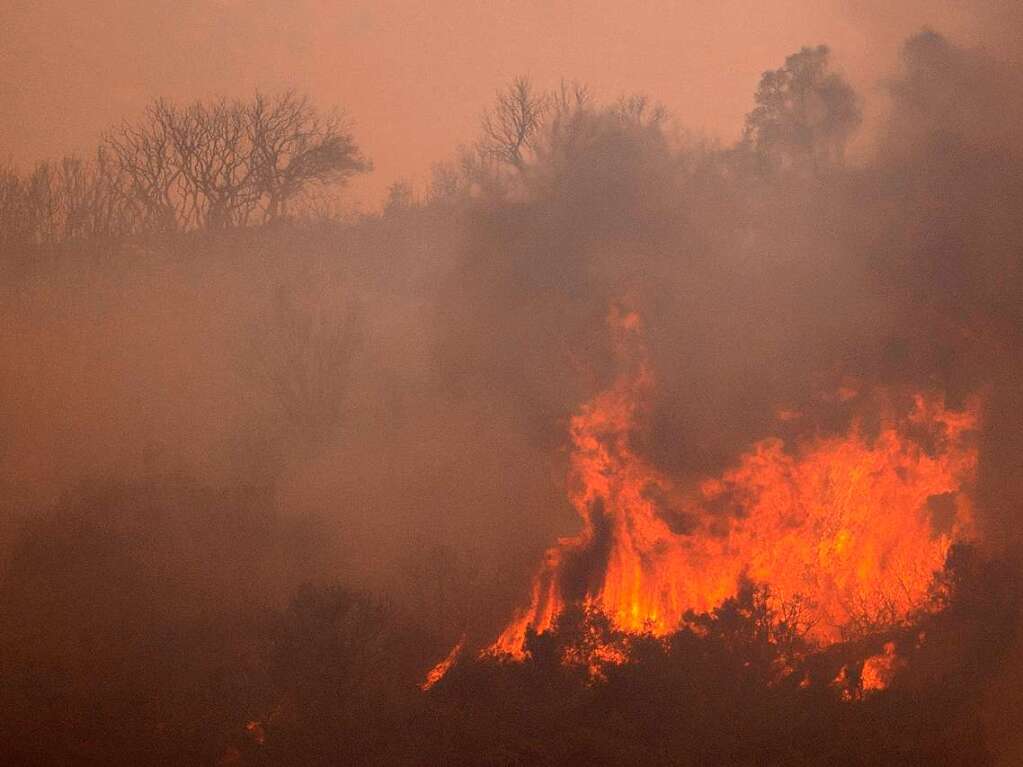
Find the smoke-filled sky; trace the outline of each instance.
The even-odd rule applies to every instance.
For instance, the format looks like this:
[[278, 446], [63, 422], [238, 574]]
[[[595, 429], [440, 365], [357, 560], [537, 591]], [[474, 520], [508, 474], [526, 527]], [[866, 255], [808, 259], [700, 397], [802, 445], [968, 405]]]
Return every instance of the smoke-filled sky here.
[[0, 158], [24, 162], [89, 149], [105, 126], [136, 113], [158, 95], [181, 99], [292, 86], [311, 93], [322, 106], [342, 106], [353, 119], [358, 140], [375, 163], [376, 172], [357, 182], [351, 197], [372, 208], [390, 183], [402, 177], [424, 184], [432, 163], [450, 157], [456, 145], [473, 140], [480, 112], [499, 86], [518, 74], [528, 74], [545, 86], [563, 78], [584, 80], [605, 98], [640, 90], [662, 100], [685, 128], [732, 140], [739, 130], [759, 74], [804, 45], [825, 42], [834, 49], [837, 63], [861, 93], [869, 93], [892, 67], [901, 41], [927, 24], [964, 43], [1004, 48], [1020, 15], [1014, 4], [992, 0], [767, 0], [675, 1], [545, 0], [157, 0], [0, 0], [0, 93], [5, 119], [0, 122]]
[[[98, 716], [117, 742], [159, 743], [224, 745], [203, 707], [231, 708], [231, 728], [293, 697], [290, 688], [255, 709], [190, 687], [223, 665], [205, 637], [224, 634], [223, 657], [250, 657], [238, 619], [288, 603], [304, 581], [336, 583], [391, 599], [437, 641], [402, 629], [403, 643], [444, 653], [463, 634], [468, 648], [487, 646], [529, 598], [531, 579], [550, 544], [580, 531], [571, 420], [626, 373], [607, 318], [636, 311], [644, 386], [606, 442], [644, 468], [636, 494], [676, 540], [705, 530], [713, 552], [734, 530], [760, 501], [737, 490], [701, 496], [768, 449], [791, 468], [771, 490], [780, 510], [793, 483], [843, 494], [797, 469], [818, 443], [849, 434], [873, 443], [892, 417], [910, 424], [913, 455], [932, 462], [952, 426], [979, 402], [979, 429], [961, 429], [978, 464], [909, 507], [938, 539], [960, 518], [988, 554], [1023, 563], [1023, 41], [1020, 0], [563, 0], [472, 3], [434, 0], [0, 0], [0, 574], [0, 740], [86, 753]], [[162, 96], [179, 102], [296, 87], [322, 107], [343, 106], [375, 171], [355, 181], [347, 199], [371, 211], [398, 178], [425, 186], [432, 166], [480, 136], [480, 112], [519, 74], [547, 90], [562, 78], [589, 84], [593, 100], [556, 104], [534, 129], [530, 151], [463, 168], [444, 195], [332, 221], [300, 216], [219, 229], [224, 201], [215, 187], [191, 195], [206, 225], [180, 221], [172, 206], [189, 204], [174, 172], [155, 186], [132, 183], [130, 157], [108, 169], [26, 174], [35, 160], [92, 151], [104, 130]], [[971, 688], [968, 709], [988, 712], [990, 749], [1021, 765], [1023, 627], [1014, 601], [1003, 627], [1012, 654], [989, 701]], [[584, 519], [605, 526], [551, 581], [568, 600], [593, 591], [608, 563], [612, 491], [588, 501]], [[617, 96], [640, 92], [664, 103], [676, 122], [617, 102]], [[933, 429], [914, 415], [919, 403], [942, 401], [949, 416]], [[933, 706], [954, 719], [950, 738], [978, 730], [940, 695]], [[171, 669], [179, 693], [155, 695], [145, 686]], [[871, 525], [857, 517], [849, 527], [875, 560]], [[775, 103], [757, 83], [766, 69], [785, 82]], [[245, 186], [257, 206], [280, 189]], [[759, 94], [748, 142], [735, 142]], [[309, 675], [338, 692], [318, 659]], [[266, 677], [294, 677], [263, 660]], [[376, 685], [366, 710], [391, 695]], [[162, 696], [163, 709], [135, 705]]]

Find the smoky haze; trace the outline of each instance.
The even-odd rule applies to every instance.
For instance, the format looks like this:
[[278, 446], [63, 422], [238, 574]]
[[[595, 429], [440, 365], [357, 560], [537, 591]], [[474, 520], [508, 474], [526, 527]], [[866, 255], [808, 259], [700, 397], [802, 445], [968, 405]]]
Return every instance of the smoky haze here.
[[1012, 49], [1020, 19], [1014, 3], [988, 0], [965, 3], [954, 0], [856, 1], [770, 0], [754, 4], [736, 0], [711, 4], [653, 0], [637, 4], [562, 2], [489, 3], [467, 7], [456, 0], [397, 2], [303, 0], [286, 4], [248, 0], [159, 1], [141, 6], [120, 0], [94, 3], [8, 0], [0, 10], [0, 87], [9, 119], [0, 128], [0, 153], [31, 161], [87, 149], [111, 122], [138, 112], [156, 95], [183, 100], [206, 94], [244, 95], [256, 88], [300, 87], [324, 104], [342, 104], [357, 120], [364, 149], [377, 163], [377, 172], [356, 183], [354, 197], [372, 208], [390, 183], [406, 176], [421, 184], [429, 178], [430, 164], [445, 158], [456, 143], [473, 141], [480, 108], [500, 84], [523, 72], [552, 87], [561, 78], [584, 80], [605, 95], [644, 90], [660, 99], [693, 130], [734, 140], [749, 106], [751, 83], [803, 44], [827, 41], [857, 89], [871, 95], [870, 118], [879, 106], [878, 80], [893, 68], [901, 40], [928, 25], [966, 44]]
[[[0, 614], [7, 665], [82, 669], [139, 652], [131, 637], [229, 614], [231, 636], [245, 635], [252, 612], [282, 610], [303, 583], [341, 583], [389, 599], [435, 654], [467, 633], [474, 648], [489, 642], [523, 596], [546, 547], [579, 526], [565, 490], [567, 419], [618, 373], [606, 322], [613, 306], [638, 311], [656, 387], [636, 446], [660, 471], [684, 484], [722, 472], [759, 439], [777, 435], [788, 443], [880, 417], [871, 393], [883, 390], [905, 411], [914, 391], [940, 392], [953, 409], [978, 394], [984, 401], [976, 498], [982, 547], [1014, 559], [1021, 543], [1023, 424], [1023, 271], [1023, 67], [1013, 34], [1022, 20], [1012, 4], [908, 3], [879, 15], [877, 3], [764, 3], [751, 21], [726, 29], [740, 2], [692, 10], [608, 8], [599, 23], [570, 4], [495, 11], [440, 12], [435, 5], [354, 4], [343, 19], [332, 5], [309, 0], [286, 7], [266, 3], [106, 4], [101, 12], [46, 3], [9, 5], [3, 94], [16, 117], [0, 126], [0, 143], [21, 175], [38, 159], [73, 152], [87, 158], [112, 125], [139, 119], [157, 96], [179, 102], [297, 86], [326, 107], [342, 106], [357, 145], [374, 164], [341, 191], [341, 212], [313, 207], [262, 225], [133, 232], [119, 239], [4, 242], [0, 312]], [[762, 71], [787, 68], [811, 79], [813, 110], [795, 117], [758, 90]], [[543, 101], [543, 116], [511, 148], [496, 125], [522, 71], [523, 98]], [[987, 718], [990, 748], [1009, 764], [1017, 751], [1004, 720], [1021, 707], [1018, 692]], [[521, 43], [538, 26], [548, 30], [532, 48]], [[691, 46], [657, 31], [678, 26]], [[842, 386], [858, 393], [839, 404], [832, 394]], [[779, 422], [779, 409], [802, 414]]]

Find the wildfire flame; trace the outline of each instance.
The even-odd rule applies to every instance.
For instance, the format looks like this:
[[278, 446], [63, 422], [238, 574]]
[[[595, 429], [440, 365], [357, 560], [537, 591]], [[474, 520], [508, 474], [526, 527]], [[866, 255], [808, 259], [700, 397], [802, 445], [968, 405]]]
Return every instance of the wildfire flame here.
[[861, 674], [861, 685], [864, 693], [886, 689], [900, 664], [896, 651], [895, 644], [892, 642], [888, 642], [884, 645], [883, 652], [869, 658], [864, 663]]
[[[779, 438], [759, 441], [729, 471], [689, 487], [678, 486], [633, 450], [631, 439], [655, 381], [642, 352], [639, 317], [633, 313], [614, 312], [612, 324], [624, 364], [618, 379], [571, 418], [570, 500], [582, 519], [583, 531], [550, 547], [533, 582], [529, 606], [518, 612], [488, 652], [521, 658], [528, 626], [540, 633], [550, 628], [569, 600], [599, 607], [622, 630], [663, 635], [676, 629], [687, 610], [708, 611], [735, 595], [743, 578], [767, 585], [776, 609], [797, 607], [810, 639], [823, 646], [857, 631], [902, 620], [925, 601], [935, 572], [941, 569], [951, 543], [971, 534], [971, 506], [966, 492], [975, 474], [977, 455], [969, 439], [979, 411], [975, 400], [962, 411], [947, 410], [940, 395], [915, 394], [911, 413], [885, 416], [877, 433], [869, 438], [857, 422], [841, 436], [818, 436], [788, 449]], [[856, 396], [844, 386], [837, 399], [844, 402]], [[797, 417], [792, 411], [781, 411], [785, 422]]]
[[464, 645], [466, 637], [463, 635], [462, 637], [451, 650], [446, 657], [435, 665], [427, 674], [424, 680], [419, 686], [421, 691], [426, 692], [442, 679], [460, 655]]

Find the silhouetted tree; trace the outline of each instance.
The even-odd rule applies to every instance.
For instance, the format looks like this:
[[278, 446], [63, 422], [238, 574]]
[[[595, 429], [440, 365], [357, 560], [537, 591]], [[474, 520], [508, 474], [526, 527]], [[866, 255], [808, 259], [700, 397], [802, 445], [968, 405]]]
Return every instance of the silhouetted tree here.
[[289, 90], [272, 98], [258, 93], [249, 101], [197, 101], [182, 107], [162, 99], [151, 103], [141, 120], [123, 123], [107, 134], [104, 140], [126, 181], [124, 193], [136, 207], [144, 229], [222, 228], [277, 220], [287, 215], [295, 200], [321, 186], [344, 184], [351, 176], [370, 169], [339, 114], [322, 117], [307, 98]]
[[250, 103], [241, 107], [245, 115], [246, 137], [250, 144], [252, 172], [258, 193], [264, 198], [264, 218], [269, 222], [288, 215], [290, 204], [317, 186], [344, 184], [352, 176], [369, 170], [373, 167], [358, 148], [342, 116], [338, 113], [322, 116], [307, 97], [291, 90], [272, 97], [257, 93]]
[[440, 162], [433, 165], [431, 169], [431, 178], [429, 187], [428, 198], [431, 203], [448, 203], [465, 197], [468, 191], [463, 176], [455, 163], [447, 162]]
[[22, 180], [15, 168], [7, 164], [0, 168], [0, 245], [10, 249], [23, 245], [29, 241], [31, 232], [25, 213], [25, 201]]
[[494, 106], [485, 112], [481, 122], [482, 136], [480, 147], [487, 154], [522, 171], [526, 161], [526, 153], [531, 147], [535, 137], [540, 128], [549, 105], [547, 94], [537, 93], [527, 77], [516, 77], [504, 90], [499, 92]]
[[846, 142], [862, 120], [855, 92], [840, 75], [829, 70], [829, 49], [822, 45], [814, 48], [805, 48], [787, 58], [783, 67], [763, 73], [755, 98], [757, 106], [746, 118], [744, 141], [768, 168], [805, 167], [817, 172], [842, 161]]

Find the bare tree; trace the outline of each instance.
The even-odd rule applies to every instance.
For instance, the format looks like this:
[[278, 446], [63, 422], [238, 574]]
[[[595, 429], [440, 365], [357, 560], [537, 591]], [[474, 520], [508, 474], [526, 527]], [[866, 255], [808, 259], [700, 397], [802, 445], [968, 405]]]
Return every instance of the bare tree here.
[[131, 207], [138, 228], [145, 231], [183, 228], [186, 224], [186, 195], [182, 191], [182, 175], [168, 121], [173, 108], [159, 99], [148, 107], [142, 120], [135, 123], [125, 121], [105, 135], [103, 143], [115, 163], [122, 182], [121, 190], [125, 203]]
[[258, 93], [248, 102], [224, 100], [197, 101], [183, 107], [159, 99], [148, 107], [141, 121], [123, 124], [106, 135], [104, 143], [125, 183], [124, 194], [135, 205], [144, 229], [218, 229], [276, 220], [287, 215], [290, 202], [317, 187], [342, 184], [354, 174], [370, 170], [370, 163], [363, 157], [339, 114], [322, 117], [307, 97], [289, 91], [270, 97]]
[[480, 196], [484, 198], [498, 198], [504, 195], [506, 191], [506, 185], [502, 175], [503, 163], [488, 149], [481, 142], [470, 146], [460, 146], [458, 150], [457, 165], [459, 172], [464, 180], [468, 193], [473, 196]]
[[24, 178], [11, 166], [0, 169], [0, 242], [9, 245], [53, 246], [61, 243], [122, 236], [131, 232], [134, 226], [133, 214], [125, 206], [120, 183], [105, 152], [101, 149], [93, 160], [70, 156], [57, 161], [41, 161]]
[[267, 97], [258, 93], [245, 110], [247, 135], [252, 154], [251, 165], [256, 189], [265, 201], [265, 220], [272, 221], [287, 215], [289, 203], [312, 187], [344, 183], [353, 175], [371, 170], [372, 165], [362, 154], [341, 115], [334, 113], [322, 118], [307, 98], [291, 90], [274, 97]]
[[431, 178], [428, 191], [428, 200], [432, 203], [446, 203], [465, 198], [468, 192], [464, 177], [457, 164], [450, 162], [440, 162], [434, 164], [431, 169]]
[[321, 116], [307, 97], [289, 91], [270, 97], [258, 93], [249, 101], [207, 100], [180, 106], [162, 99], [150, 103], [139, 120], [122, 122], [104, 134], [93, 158], [70, 157], [38, 163], [25, 175], [9, 164], [0, 166], [0, 244], [6, 247], [52, 246], [71, 241], [118, 238], [133, 234], [200, 229], [220, 229], [272, 222], [288, 215], [294, 203], [325, 199], [353, 175], [371, 169], [339, 114]]
[[620, 99], [612, 108], [611, 112], [621, 122], [645, 128], [656, 128], [663, 125], [668, 115], [664, 105], [652, 101], [644, 94], [635, 94]]
[[31, 240], [31, 229], [26, 212], [25, 186], [20, 176], [12, 165], [8, 164], [0, 167], [0, 244], [7, 250], [24, 245]]
[[586, 86], [576, 82], [571, 83], [562, 81], [557, 89], [551, 91], [548, 95], [548, 109], [545, 115], [542, 135], [533, 144], [535, 159], [541, 164], [549, 166], [552, 162], [556, 162], [555, 158], [564, 154], [567, 148], [575, 144], [582, 133], [588, 118], [592, 118], [594, 105], [592, 95]]
[[588, 90], [579, 84], [562, 82], [560, 88], [545, 92], [537, 92], [528, 78], [519, 76], [498, 93], [494, 105], [483, 113], [481, 120], [481, 134], [477, 143], [459, 150], [457, 173], [460, 177], [456, 184], [450, 174], [442, 180], [449, 189], [461, 188], [462, 194], [487, 198], [504, 197], [514, 189], [520, 189], [527, 173], [543, 160], [543, 156], [553, 137], [569, 128], [591, 99]]
[[110, 239], [130, 235], [138, 230], [134, 209], [124, 193], [126, 182], [126, 176], [105, 145], [100, 145], [97, 149], [92, 172], [93, 177], [91, 203], [85, 211], [92, 236]]
[[50, 162], [44, 161], [37, 164], [27, 178], [24, 186], [25, 198], [25, 212], [36, 243], [48, 245], [60, 241], [59, 202], [54, 176], [53, 168]]
[[165, 102], [158, 102], [154, 113], [170, 138], [173, 148], [173, 158], [181, 180], [180, 191], [184, 199], [185, 225], [201, 228], [220, 229], [247, 223], [250, 212], [259, 196], [252, 184], [253, 166], [246, 140], [245, 116], [241, 107], [221, 99], [210, 102], [196, 102], [184, 108], [177, 108]]
[[495, 105], [484, 113], [481, 123], [482, 133], [481, 147], [484, 152], [521, 171], [526, 163], [525, 153], [530, 147], [542, 124], [549, 105], [549, 95], [537, 94], [528, 78], [519, 76], [506, 89], [498, 93]]

